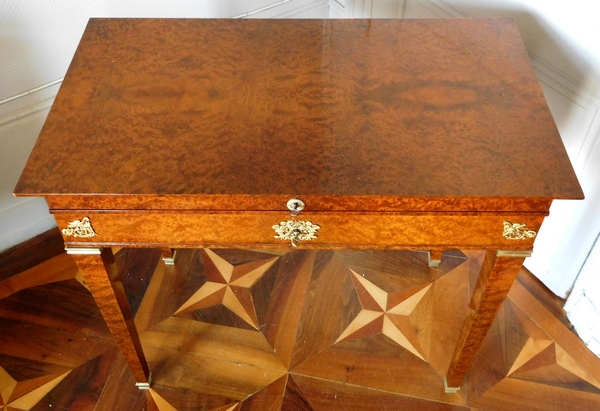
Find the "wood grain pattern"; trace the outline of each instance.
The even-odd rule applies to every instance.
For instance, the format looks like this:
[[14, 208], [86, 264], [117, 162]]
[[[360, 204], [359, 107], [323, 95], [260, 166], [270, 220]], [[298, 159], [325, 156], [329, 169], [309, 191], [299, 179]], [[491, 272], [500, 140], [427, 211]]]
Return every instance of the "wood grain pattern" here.
[[135, 385], [136, 380], [129, 369], [126, 361], [121, 353], [116, 350], [116, 357], [109, 374], [105, 381], [104, 388], [101, 394], [97, 400], [95, 410], [102, 411], [126, 410], [137, 411], [146, 411], [147, 397], [147, 393], [138, 389]]
[[154, 272], [161, 254], [157, 249], [124, 249], [120, 252], [112, 251], [115, 255], [115, 263], [125, 290], [130, 308], [134, 317], [137, 312], [145, 292]]
[[[15, 191], [21, 195], [75, 194], [208, 195], [321, 195], [405, 197], [409, 196], [582, 198], [582, 194], [513, 19], [390, 20], [298, 20], [124, 19], [91, 19], [41, 134]], [[431, 158], [453, 159], [432, 166]]]
[[82, 273], [89, 288], [114, 338], [126, 359], [137, 382], [147, 382], [149, 375], [148, 368], [135, 326], [133, 318], [121, 280], [120, 275], [114, 261], [114, 257], [110, 248], [104, 248], [101, 255], [74, 255], [73, 257]]
[[304, 305], [304, 300], [313, 268], [316, 252], [293, 252], [288, 254], [277, 275], [275, 291], [269, 304], [271, 308], [267, 317], [267, 326], [264, 331], [265, 337], [272, 346], [286, 368], [289, 368], [294, 352], [297, 334]]
[[75, 278], [78, 271], [77, 267], [73, 266], [73, 258], [64, 252], [29, 269], [0, 281], [0, 300], [20, 291], [27, 288], [59, 281]]
[[287, 211], [286, 203], [292, 197], [301, 197], [306, 203], [305, 211], [359, 211], [363, 210], [387, 212], [433, 212], [450, 211], [463, 212], [498, 211], [547, 212], [552, 202], [552, 198], [540, 197], [479, 197], [475, 198], [419, 196], [401, 197], [361, 196], [325, 196], [303, 195], [293, 192], [286, 195], [245, 195], [179, 195], [175, 196], [159, 195], [95, 195], [91, 196], [85, 195], [50, 195], [45, 198], [52, 210], [82, 210], [86, 209], [107, 210], [129, 210], [133, 209], [156, 210], [235, 211]]
[[[415, 213], [307, 213], [294, 219], [308, 221], [321, 226], [314, 239], [300, 243], [300, 247], [337, 248], [398, 248], [429, 249], [433, 247], [464, 248], [469, 249], [487, 247], [494, 247], [502, 249], [530, 249], [535, 239], [509, 240], [503, 236], [503, 221], [516, 221], [527, 225], [532, 230], [538, 231], [545, 215], [535, 214], [503, 214], [483, 213], [477, 214]], [[291, 219], [288, 213], [236, 212], [204, 213], [181, 213], [166, 212], [160, 213], [122, 212], [116, 213], [105, 212], [101, 213], [87, 213], [98, 235], [88, 238], [65, 237], [66, 245], [73, 246], [77, 244], [96, 245], [142, 245], [191, 247], [198, 246], [273, 247], [292, 246], [289, 240], [274, 239], [275, 232], [272, 226]], [[69, 221], [82, 218], [81, 214], [61, 214], [54, 214], [60, 227], [66, 227]]]
[[522, 308], [533, 321], [543, 327], [548, 336], [554, 340], [563, 347], [569, 347], [570, 355], [578, 361], [591, 376], [600, 381], [600, 367], [595, 366], [596, 358], [585, 345], [575, 334], [565, 332], [565, 328], [563, 324], [558, 324], [551, 312], [539, 301], [531, 297], [525, 288], [519, 283], [514, 284], [510, 292], [511, 299], [518, 307]]
[[528, 271], [524, 271], [517, 279], [521, 285], [527, 289], [529, 293], [535, 296], [536, 300], [540, 301], [544, 306], [548, 310], [566, 326], [567, 328], [572, 329], [574, 325], [571, 324], [563, 307], [565, 306], [566, 299], [557, 296], [551, 292], [547, 286], [543, 284], [540, 280]]
[[497, 257], [495, 250], [488, 250], [482, 265], [477, 284], [473, 292], [467, 315], [460, 333], [453, 357], [446, 375], [448, 387], [459, 387], [496, 316], [502, 304], [522, 266], [524, 258], [506, 257]]
[[[211, 323], [200, 317], [182, 318], [170, 315], [203, 283], [195, 280], [186, 285], [185, 278], [204, 276], [204, 259], [198, 250], [181, 250], [180, 266], [166, 268], [160, 260], [150, 283], [137, 315], [145, 318], [153, 312], [159, 315], [147, 324], [141, 338], [151, 353], [154, 384], [150, 392], [139, 391], [134, 385], [135, 379], [110, 337], [93, 335], [104, 324], [98, 311], [95, 315], [70, 313], [91, 299], [88, 290], [74, 279], [23, 290], [0, 301], [1, 317], [7, 312], [13, 317], [1, 320], [0, 347], [0, 405], [9, 401], [8, 410], [61, 408], [83, 410], [228, 411], [276, 409], [289, 410], [352, 409], [372, 411], [384, 409], [483, 410], [501, 411], [514, 409], [586, 411], [600, 407], [599, 360], [518, 281], [513, 287], [485, 339], [459, 395], [442, 394], [441, 382], [454, 351], [449, 341], [458, 339], [469, 295], [470, 271], [478, 272], [483, 260], [477, 252], [448, 250], [439, 268], [429, 268], [426, 252], [380, 251], [315, 251], [274, 252], [281, 259], [252, 286], [257, 313], [269, 306], [283, 308], [288, 299], [274, 298], [281, 288], [289, 290], [296, 301], [301, 291], [285, 281], [301, 265], [309, 272], [297, 334], [289, 333], [296, 364], [290, 373], [261, 330]], [[353, 271], [388, 294], [388, 303], [410, 300], [415, 288], [429, 287], [403, 325], [414, 327], [425, 361], [382, 334], [333, 344], [361, 308]], [[211, 250], [230, 265], [242, 268], [249, 262], [264, 260], [266, 250]], [[120, 250], [116, 260], [125, 267], [135, 267], [139, 259], [135, 251]], [[126, 270], [122, 275], [138, 278], [137, 270]], [[310, 265], [302, 255], [315, 253]], [[245, 366], [257, 359], [254, 370]], [[265, 381], [265, 371], [275, 378]], [[389, 297], [398, 292], [402, 300]]]
[[98, 399], [105, 388], [106, 381], [112, 370], [115, 359], [119, 354], [116, 349], [112, 349], [78, 367], [69, 373], [60, 383], [59, 385], [37, 402], [33, 410], [63, 409], [72, 410], [98, 410], [97, 403]]
[[43, 233], [27, 241], [0, 253], [0, 281], [5, 280], [15, 274], [20, 273], [64, 252], [64, 242], [61, 234], [58, 228], [54, 228]]
[[[37, 286], [23, 290], [0, 301], [0, 318], [13, 320], [66, 331], [105, 337], [110, 340], [110, 333], [97, 308], [92, 296], [87, 292], [82, 291], [82, 286], [76, 279], [71, 279], [41, 286]], [[77, 268], [72, 258], [70, 258], [71, 268]]]
[[341, 411], [364, 410], [365, 404], [371, 409], [383, 410], [388, 409], [398, 410], [457, 411], [461, 410], [466, 411], [468, 407], [438, 402], [425, 401], [417, 398], [361, 388], [347, 384], [336, 383], [328, 381], [324, 382], [300, 375], [291, 375], [298, 387], [298, 391], [302, 392], [310, 406], [288, 407], [281, 410], [307, 410], [322, 411], [337, 410]]

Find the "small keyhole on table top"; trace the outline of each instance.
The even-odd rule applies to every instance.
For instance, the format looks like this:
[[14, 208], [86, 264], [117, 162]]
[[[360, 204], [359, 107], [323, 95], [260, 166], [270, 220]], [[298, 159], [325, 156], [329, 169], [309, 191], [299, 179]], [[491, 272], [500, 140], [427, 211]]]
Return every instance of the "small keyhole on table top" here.
[[290, 212], [290, 215], [295, 216], [296, 216], [304, 209], [305, 205], [305, 204], [302, 200], [298, 199], [290, 199], [287, 203], [287, 207]]

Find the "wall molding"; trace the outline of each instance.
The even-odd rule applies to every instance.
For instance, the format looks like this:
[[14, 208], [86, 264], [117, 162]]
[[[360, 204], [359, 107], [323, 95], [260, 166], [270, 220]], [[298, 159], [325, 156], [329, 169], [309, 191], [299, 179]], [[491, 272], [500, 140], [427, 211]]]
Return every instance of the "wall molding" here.
[[51, 87], [26, 95], [18, 99], [11, 101], [0, 106], [0, 128], [19, 120], [35, 114], [50, 108], [59, 89], [60, 85], [56, 84]]
[[329, 0], [330, 16], [332, 11], [339, 16], [347, 18], [401, 18], [404, 14], [404, 9], [406, 0]]
[[329, 17], [332, 18], [342, 18], [346, 17], [346, 11], [345, 0], [330, 0], [329, 3]]
[[253, 13], [248, 17], [253, 18], [302, 18], [313, 18], [318, 17], [327, 18], [329, 14], [329, 4], [328, 0], [314, 0], [309, 2], [303, 1], [288, 0], [268, 9], [262, 10], [257, 13]]

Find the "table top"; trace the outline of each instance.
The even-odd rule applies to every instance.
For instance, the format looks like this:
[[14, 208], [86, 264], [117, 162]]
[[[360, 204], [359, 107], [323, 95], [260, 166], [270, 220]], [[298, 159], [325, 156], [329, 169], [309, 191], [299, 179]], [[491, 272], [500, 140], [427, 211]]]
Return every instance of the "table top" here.
[[39, 138], [15, 190], [15, 195], [132, 196], [257, 196], [400, 198], [582, 198], [582, 193], [515, 24], [512, 19], [400, 20], [289, 20], [91, 19]]

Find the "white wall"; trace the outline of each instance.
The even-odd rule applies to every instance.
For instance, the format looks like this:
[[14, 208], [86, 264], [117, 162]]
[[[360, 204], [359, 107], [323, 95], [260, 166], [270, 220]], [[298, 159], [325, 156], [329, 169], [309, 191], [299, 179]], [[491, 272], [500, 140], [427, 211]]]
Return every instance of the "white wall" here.
[[600, 235], [596, 241], [581, 271], [565, 307], [568, 316], [581, 338], [586, 344], [596, 355], [600, 356], [600, 260]]
[[[64, 76], [89, 17], [152, 17], [223, 18], [228, 17], [279, 18], [327, 18], [329, 11], [328, 0], [228, 0], [177, 1], [157, 0], [133, 1], [111, 0], [78, 1], [71, 0], [1, 0], [0, 5], [0, 101], [56, 80]], [[22, 242], [53, 227], [55, 223], [43, 199], [13, 198], [12, 192], [43, 124], [59, 85], [29, 95], [0, 105], [0, 251]]]

